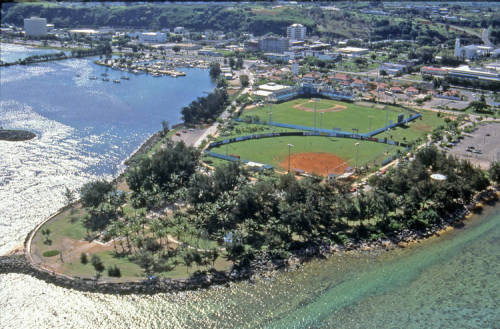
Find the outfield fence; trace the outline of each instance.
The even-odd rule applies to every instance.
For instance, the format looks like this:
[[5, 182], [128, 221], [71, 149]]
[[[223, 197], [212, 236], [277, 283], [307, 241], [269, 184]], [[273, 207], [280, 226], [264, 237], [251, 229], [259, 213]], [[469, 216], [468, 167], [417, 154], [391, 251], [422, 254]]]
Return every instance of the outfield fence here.
[[[248, 164], [254, 162], [252, 161], [233, 156], [221, 154], [216, 152], [213, 152], [208, 150], [204, 152], [205, 155], [224, 160], [234, 162], [238, 162]], [[263, 170], [265, 169], [270, 170], [274, 170], [274, 166], [267, 164], [260, 164], [263, 166], [259, 167], [255, 167], [255, 169], [259, 170]]]

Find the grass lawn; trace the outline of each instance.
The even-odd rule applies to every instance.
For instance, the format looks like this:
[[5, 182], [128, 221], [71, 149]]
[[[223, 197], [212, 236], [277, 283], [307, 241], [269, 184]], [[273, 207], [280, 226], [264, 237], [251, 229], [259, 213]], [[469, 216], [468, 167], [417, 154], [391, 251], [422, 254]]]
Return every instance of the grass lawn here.
[[409, 142], [417, 140], [419, 138], [424, 139], [426, 135], [430, 133], [434, 129], [439, 126], [445, 124], [443, 116], [442, 117], [438, 117], [436, 112], [428, 111], [421, 111], [422, 117], [411, 122], [405, 127], [398, 127], [389, 131], [384, 132], [375, 136], [381, 138], [387, 137], [392, 140], [399, 141], [405, 141], [405, 140]]
[[66, 210], [57, 216], [57, 218], [49, 223], [44, 225], [37, 233], [37, 239], [35, 239], [38, 249], [44, 251], [52, 249], [51, 245], [43, 244], [44, 237], [43, 239], [41, 232], [44, 228], [50, 230], [49, 238], [53, 244], [65, 237], [68, 237], [77, 240], [83, 240], [86, 235], [86, 230], [83, 225], [81, 220], [85, 211], [81, 207], [76, 209], [72, 209]]
[[249, 124], [242, 122], [235, 122], [232, 128], [222, 132], [216, 140], [219, 141], [240, 136], [268, 133], [275, 132], [280, 132], [297, 131], [297, 130], [289, 128], [276, 127], [264, 125], [256, 124]]
[[[106, 269], [102, 274], [103, 279], [109, 277], [107, 271], [107, 267], [116, 265], [120, 269], [122, 280], [140, 277], [144, 277], [144, 271], [136, 264], [132, 262], [126, 256], [116, 257], [114, 251], [103, 251], [94, 254], [99, 256]], [[86, 264], [82, 264], [79, 260], [69, 263], [65, 263], [64, 267], [64, 271], [66, 274], [85, 277], [86, 276], [95, 276], [95, 270], [90, 262], [90, 258], [93, 254], [89, 256], [89, 262]]]
[[[204, 270], [208, 269], [213, 265], [207, 266], [197, 266], [194, 264], [188, 269], [185, 264], [183, 264], [181, 257], [177, 255], [176, 260], [178, 263], [175, 268], [169, 271], [158, 273], [158, 277], [164, 277], [174, 279], [178, 279], [187, 278], [191, 274], [197, 270]], [[224, 271], [229, 270], [233, 263], [225, 259], [225, 255], [221, 251], [219, 256], [216, 260], [214, 266], [215, 270]]]
[[[382, 109], [371, 107], [356, 104], [325, 99], [321, 99], [316, 105], [317, 109], [316, 120], [316, 127], [329, 129], [336, 128], [340, 128], [344, 131], [350, 132], [353, 128], [357, 128], [362, 133], [367, 132], [385, 126], [387, 114], [389, 120], [396, 122], [398, 114], [403, 113], [407, 116], [406, 111], [400, 108], [386, 105]], [[242, 117], [255, 115], [259, 117], [261, 121], [269, 121], [269, 112], [272, 112], [272, 121], [305, 126], [314, 127], [314, 103], [309, 103], [309, 99], [300, 98], [294, 100], [270, 106], [268, 105], [243, 111]], [[321, 110], [325, 110], [337, 105], [346, 107], [346, 109], [335, 112], [325, 112], [321, 114]], [[312, 109], [311, 113], [293, 107], [300, 105]]]
[[295, 145], [291, 149], [291, 153], [320, 152], [330, 153], [344, 159], [351, 166], [355, 166], [355, 143], [360, 142], [358, 165], [362, 166], [367, 163], [373, 163], [378, 164], [390, 155], [394, 154], [397, 148], [386, 144], [348, 139], [329, 137], [309, 136], [311, 137], [293, 136], [287, 137], [280, 137], [251, 140], [229, 144], [214, 148], [211, 150], [218, 153], [226, 154], [226, 145], [228, 154], [234, 154], [238, 155], [243, 159], [271, 165], [278, 167], [280, 163], [286, 159], [288, 155], [288, 144]]

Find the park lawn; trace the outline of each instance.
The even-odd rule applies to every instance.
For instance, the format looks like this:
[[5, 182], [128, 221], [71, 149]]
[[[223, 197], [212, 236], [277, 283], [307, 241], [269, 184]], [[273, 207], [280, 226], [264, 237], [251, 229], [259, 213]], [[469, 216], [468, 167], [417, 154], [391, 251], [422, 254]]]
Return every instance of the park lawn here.
[[299, 153], [314, 152], [321, 153], [321, 152], [333, 154], [343, 159], [351, 166], [355, 166], [355, 143], [360, 142], [358, 160], [358, 165], [362, 166], [368, 163], [378, 165], [385, 159], [396, 152], [397, 147], [381, 143], [348, 139], [330, 137], [312, 136], [286, 136], [243, 141], [229, 144], [211, 149], [217, 153], [226, 154], [226, 145], [228, 154], [240, 155], [241, 159], [272, 165], [276, 167], [280, 167], [280, 163], [287, 159], [288, 153], [288, 144], [294, 145], [291, 149], [291, 154]]
[[213, 157], [207, 155], [203, 155], [202, 157], [202, 161], [206, 164], [212, 167], [214, 167], [216, 168], [224, 166], [228, 164], [228, 161], [221, 159]]
[[[404, 113], [406, 118], [407, 114], [406, 111], [400, 108], [386, 105], [377, 105], [384, 106], [384, 109], [376, 108], [376, 103], [371, 107], [345, 102], [323, 99], [317, 103], [316, 127], [328, 129], [341, 128], [341, 130], [351, 132], [353, 128], [358, 129], [360, 133], [368, 132], [385, 126], [386, 120], [396, 122], [398, 114]], [[298, 109], [292, 107], [301, 104], [309, 108], [314, 109], [314, 103], [308, 103], [310, 99], [301, 98], [279, 104], [267, 105], [243, 111], [242, 119], [246, 116], [258, 116], [261, 121], [269, 121], [270, 116], [269, 113], [272, 112], [272, 121], [310, 127], [314, 127], [314, 111], [308, 112]], [[335, 112], [326, 112], [320, 114], [322, 109], [330, 108], [336, 105], [346, 106], [348, 109]]]
[[89, 254], [88, 256], [89, 262], [86, 264], [82, 264], [79, 259], [72, 262], [65, 263], [63, 269], [64, 273], [72, 276], [89, 277], [95, 276], [95, 270], [90, 261], [90, 257], [93, 255], [97, 255], [101, 260], [106, 270], [102, 274], [102, 278], [109, 278], [107, 271], [108, 267], [116, 265], [121, 270], [121, 279], [126, 280], [145, 276], [144, 271], [136, 264], [129, 260], [127, 256], [117, 256], [113, 250], [109, 250], [100, 252]]
[[185, 243], [192, 247], [196, 248], [205, 249], [218, 248], [219, 246], [217, 242], [217, 241], [201, 238], [197, 239], [197, 238], [190, 234], [185, 234], [181, 236], [180, 241]]
[[387, 138], [395, 141], [408, 142], [415, 141], [420, 138], [420, 139], [424, 140], [426, 135], [430, 133], [436, 128], [441, 125], [445, 124], [444, 117], [438, 117], [436, 112], [429, 111], [425, 111], [421, 111], [422, 117], [411, 122], [404, 127], [397, 127], [395, 128], [377, 135], [375, 137], [382, 138], [388, 137]]
[[[64, 211], [62, 213], [58, 214], [56, 218], [43, 226], [37, 233], [36, 239], [35, 239], [38, 250], [41, 250], [40, 254], [45, 251], [54, 249], [50, 246], [67, 237], [77, 240], [84, 240], [87, 233], [81, 219], [83, 218], [85, 211], [80, 205], [76, 209], [72, 208]], [[50, 230], [49, 238], [52, 242], [51, 245], [47, 245], [43, 244], [44, 238], [41, 233], [45, 228]]]
[[[177, 279], [181, 279], [189, 277], [193, 273], [198, 270], [207, 270], [211, 268], [212, 264], [208, 266], [198, 266], [194, 264], [189, 268], [184, 264], [181, 256], [177, 256], [174, 260], [178, 263], [172, 270], [159, 273], [156, 274], [157, 276], [166, 278]], [[220, 256], [215, 260], [214, 268], [219, 271], [226, 271], [230, 269], [232, 265], [232, 263], [226, 259], [224, 252], [220, 251]]]
[[227, 139], [248, 135], [268, 133], [277, 132], [283, 132], [296, 131], [295, 129], [278, 127], [264, 125], [258, 124], [252, 124], [241, 122], [234, 122], [234, 125], [231, 130], [223, 131], [215, 141], [221, 141]]

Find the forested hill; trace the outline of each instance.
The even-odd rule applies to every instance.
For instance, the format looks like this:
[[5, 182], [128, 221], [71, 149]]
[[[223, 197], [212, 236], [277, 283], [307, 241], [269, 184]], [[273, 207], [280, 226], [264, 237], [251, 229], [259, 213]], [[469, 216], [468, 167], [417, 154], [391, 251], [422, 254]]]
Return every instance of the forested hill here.
[[171, 28], [178, 26], [183, 26], [189, 29], [200, 31], [209, 29], [226, 31], [249, 32], [259, 35], [271, 32], [285, 36], [287, 26], [294, 23], [301, 23], [308, 27], [309, 32], [317, 29], [314, 20], [310, 15], [309, 10], [300, 8], [285, 8], [278, 10], [257, 9], [243, 6], [234, 7], [229, 3], [219, 5], [213, 4], [180, 5], [174, 4], [149, 4], [118, 6], [70, 6], [53, 3], [23, 3], [15, 4], [11, 3], [2, 5], [2, 15], [1, 22], [23, 26], [23, 18], [37, 16], [47, 18], [48, 22], [53, 24], [57, 27], [100, 27], [104, 26], [152, 29]]

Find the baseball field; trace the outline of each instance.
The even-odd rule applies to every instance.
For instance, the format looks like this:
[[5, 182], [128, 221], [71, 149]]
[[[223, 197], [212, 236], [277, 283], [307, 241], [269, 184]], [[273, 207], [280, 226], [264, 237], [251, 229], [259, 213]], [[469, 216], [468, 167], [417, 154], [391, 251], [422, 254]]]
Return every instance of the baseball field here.
[[396, 123], [398, 115], [403, 113], [405, 118], [409, 115], [404, 109], [393, 106], [370, 103], [353, 103], [324, 99], [312, 99], [301, 98], [278, 104], [266, 105], [245, 110], [241, 116], [242, 119], [248, 116], [256, 116], [262, 121], [268, 121], [319, 128], [330, 129], [339, 129], [350, 132], [357, 128], [359, 133], [365, 133], [383, 127], [391, 121]]
[[[403, 148], [380, 143], [351, 139], [315, 136], [287, 136], [244, 141], [223, 145], [210, 150], [214, 152], [227, 155], [236, 155], [243, 159], [272, 165], [283, 170], [287, 170], [289, 161], [289, 148], [290, 150], [290, 170], [298, 169], [311, 173], [323, 175], [335, 173], [339, 174], [344, 172], [347, 167], [356, 167], [356, 152], [359, 167], [366, 165], [380, 165], [380, 162], [395, 153], [397, 149], [403, 150]], [[359, 142], [359, 146], [354, 145]]]

